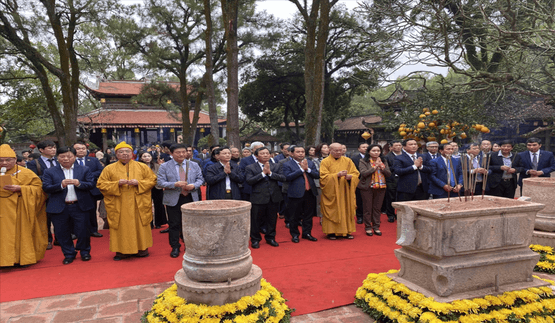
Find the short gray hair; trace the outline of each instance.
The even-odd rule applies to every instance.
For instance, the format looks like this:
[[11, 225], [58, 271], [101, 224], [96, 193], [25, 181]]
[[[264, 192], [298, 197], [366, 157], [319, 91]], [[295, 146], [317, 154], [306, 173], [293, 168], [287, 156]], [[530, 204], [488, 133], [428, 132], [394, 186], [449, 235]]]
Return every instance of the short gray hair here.
[[426, 147], [429, 147], [431, 145], [438, 145], [438, 142], [436, 141], [430, 141], [426, 143]]
[[259, 141], [254, 141], [256, 142], [251, 143], [250, 147], [253, 151], [257, 149], [258, 148], [265, 146], [264, 143], [263, 143]]

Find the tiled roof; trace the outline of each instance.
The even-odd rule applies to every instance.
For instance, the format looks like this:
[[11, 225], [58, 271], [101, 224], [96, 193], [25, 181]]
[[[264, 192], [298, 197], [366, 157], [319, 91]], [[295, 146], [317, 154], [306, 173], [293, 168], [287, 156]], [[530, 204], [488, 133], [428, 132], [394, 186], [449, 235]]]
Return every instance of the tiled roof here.
[[367, 129], [367, 124], [379, 124], [383, 119], [379, 116], [371, 115], [366, 116], [360, 116], [348, 118], [343, 121], [339, 120], [335, 121], [334, 124], [337, 128], [338, 131], [365, 130]]
[[240, 137], [240, 141], [252, 141], [271, 142], [278, 142], [281, 140], [267, 133], [260, 129], [256, 131], [244, 137]]
[[[132, 126], [155, 127], [181, 127], [181, 113], [171, 113], [164, 110], [156, 109], [147, 110], [145, 109], [130, 110], [126, 109], [118, 110], [111, 110], [99, 109], [78, 117], [78, 122], [86, 124], [92, 124], [93, 128], [112, 127], [128, 127]], [[201, 111], [199, 115], [198, 127], [205, 127], [210, 125], [210, 120], [207, 112]], [[218, 123], [225, 123], [227, 119], [218, 119]], [[192, 120], [194, 112], [190, 110], [190, 120]]]
[[[134, 96], [139, 94], [142, 87], [148, 83], [144, 81], [108, 81], [106, 82], [98, 82], [98, 88], [89, 87], [89, 90], [93, 92], [98, 95], [105, 96]], [[177, 90], [179, 90], [179, 82], [167, 82], [168, 85], [173, 87]]]

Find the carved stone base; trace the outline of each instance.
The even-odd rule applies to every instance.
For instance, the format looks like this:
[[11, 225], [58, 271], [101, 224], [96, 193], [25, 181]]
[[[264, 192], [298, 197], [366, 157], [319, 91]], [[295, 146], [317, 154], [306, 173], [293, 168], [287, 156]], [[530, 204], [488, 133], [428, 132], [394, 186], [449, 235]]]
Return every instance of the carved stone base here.
[[508, 291], [514, 291], [534, 287], [549, 286], [549, 283], [535, 278], [530, 282], [524, 282], [500, 286], [497, 290], [493, 287], [484, 288], [477, 290], [453, 294], [447, 297], [442, 297], [424, 288], [397, 276], [399, 274], [389, 274], [388, 276], [395, 281], [403, 284], [412, 291], [420, 293], [427, 297], [433, 297], [435, 301], [445, 303], [452, 302], [456, 300], [478, 298], [482, 298], [488, 295], [496, 296]]
[[528, 248], [517, 248], [507, 250], [449, 257], [440, 259], [416, 252], [408, 248], [396, 249], [395, 254], [401, 264], [401, 269], [395, 280], [404, 284], [412, 283], [420, 289], [425, 290], [437, 297], [448, 299], [467, 298], [456, 294], [487, 294], [494, 290], [499, 290], [509, 288], [514, 284], [533, 285], [532, 271], [540, 256]]
[[555, 248], [555, 232], [546, 232], [534, 230], [533, 233], [532, 240], [532, 244], [536, 244], [544, 246], [550, 246], [554, 248]]
[[257, 293], [260, 289], [260, 280], [262, 277], [262, 271], [257, 265], [252, 265], [252, 269], [248, 275], [242, 278], [228, 282], [216, 283], [206, 283], [194, 281], [188, 278], [183, 269], [179, 270], [174, 277], [177, 285], [177, 290], [178, 296], [184, 298], [188, 303], [201, 304], [205, 304], [210, 306], [227, 304], [236, 302], [241, 298], [245, 296], [251, 296]]

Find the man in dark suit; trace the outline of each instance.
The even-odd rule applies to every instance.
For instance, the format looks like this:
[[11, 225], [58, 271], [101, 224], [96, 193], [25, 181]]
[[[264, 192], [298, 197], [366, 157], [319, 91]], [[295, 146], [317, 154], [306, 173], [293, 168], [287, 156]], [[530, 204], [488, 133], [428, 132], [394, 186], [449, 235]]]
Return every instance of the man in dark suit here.
[[[257, 162], [257, 159], [255, 155], [251, 155], [243, 158], [239, 166], [241, 172], [244, 178], [246, 178], [246, 170], [247, 166], [253, 164]], [[245, 181], [243, 184], [243, 189], [241, 193], [242, 195], [242, 200], [249, 201], [250, 201], [250, 195], [252, 191], [252, 187]], [[256, 141], [258, 142], [253, 142], [250, 147], [252, 152], [259, 148], [264, 146], [265, 145], [261, 142]]]
[[450, 158], [452, 153], [453, 153], [454, 147], [449, 144], [442, 144], [438, 146], [440, 157], [431, 160], [430, 164], [432, 168], [432, 172], [429, 177], [430, 179], [429, 194], [432, 194], [434, 199], [449, 197], [448, 192], [459, 193], [463, 185], [463, 179], [462, 166], [459, 159]]
[[[433, 167], [430, 163], [441, 155], [438, 153], [438, 148], [439, 144], [435, 141], [430, 141], [426, 143], [426, 151], [423, 155], [423, 159], [424, 165], [429, 167], [431, 170]], [[423, 187], [429, 195], [433, 194], [429, 192], [431, 182], [431, 178], [430, 180], [431, 173], [427, 174], [422, 174]]]
[[388, 222], [394, 222], [397, 217], [395, 213], [395, 208], [390, 204], [396, 201], [398, 178], [400, 177], [395, 172], [394, 167], [395, 157], [402, 154], [402, 146], [401, 141], [395, 140], [390, 143], [390, 151], [385, 157], [386, 160], [392, 174], [392, 175], [386, 178], [386, 185], [387, 185], [385, 198], [384, 199], [384, 207], [382, 209], [388, 218]]
[[103, 235], [98, 232], [97, 211], [97, 201], [101, 201], [103, 197], [100, 191], [96, 186], [97, 181], [104, 168], [97, 158], [87, 156], [87, 146], [82, 142], [78, 142], [73, 145], [76, 155], [76, 159], [75, 163], [81, 166], [87, 166], [92, 175], [94, 179], [94, 184], [93, 188], [90, 192], [93, 198], [94, 202], [94, 209], [90, 213], [90, 235], [93, 237], [102, 237]]
[[488, 185], [491, 195], [496, 196], [510, 198], [514, 198], [517, 182], [517, 175], [522, 169], [513, 165], [519, 164], [518, 155], [512, 155], [513, 142], [509, 140], [505, 140], [501, 142], [501, 147], [499, 153], [492, 153], [490, 165], [491, 174], [488, 178]]
[[292, 158], [282, 164], [282, 172], [285, 176], [288, 184], [287, 195], [289, 199], [288, 210], [290, 217], [289, 227], [292, 238], [292, 242], [298, 243], [300, 234], [298, 226], [302, 224], [302, 238], [312, 241], [318, 241], [311, 234], [313, 223], [313, 218], [316, 214], [316, 197], [318, 193], [314, 180], [319, 178], [319, 173], [315, 165], [312, 161], [305, 159], [305, 147], [295, 146], [292, 150]]
[[418, 147], [416, 140], [412, 139], [407, 139], [402, 141], [403, 150], [402, 154], [395, 157], [394, 165], [395, 173], [399, 175], [397, 190], [397, 201], [424, 200], [428, 198], [427, 187], [424, 187], [423, 175], [431, 173], [431, 168], [423, 164], [423, 156], [417, 153]]
[[282, 194], [278, 185], [278, 181], [285, 182], [285, 176], [280, 173], [280, 168], [279, 164], [270, 164], [270, 152], [266, 147], [262, 147], [255, 150], [256, 162], [251, 164], [246, 167], [246, 171], [245, 182], [253, 188], [249, 197], [252, 204], [251, 215], [251, 245], [254, 249], [259, 248], [259, 242], [261, 241], [260, 224], [263, 221], [266, 228], [265, 238], [267, 243], [277, 248], [279, 245], [275, 240], [276, 231], [277, 215], [279, 203], [283, 198]]
[[[80, 250], [80, 254], [83, 261], [91, 260], [90, 252], [91, 248], [90, 243], [89, 227], [90, 223], [89, 217], [90, 211], [95, 207], [90, 191], [94, 186], [94, 179], [88, 167], [75, 164], [75, 150], [71, 147], [62, 147], [57, 150], [59, 165], [46, 169], [43, 175], [43, 189], [49, 196], [46, 208], [46, 212], [50, 214], [56, 235], [64, 255], [63, 265], [72, 263], [77, 254], [76, 250]], [[72, 231], [77, 237], [77, 242], [74, 247], [71, 235]]]
[[[49, 140], [45, 140], [38, 143], [37, 146], [41, 155], [39, 158], [32, 160], [27, 163], [27, 168], [31, 170], [38, 175], [41, 181], [45, 170], [53, 166], [58, 165], [55, 157], [56, 153], [56, 145], [53, 141]], [[47, 214], [47, 224], [48, 240], [48, 244], [46, 249], [49, 250], [53, 248], [53, 237], [51, 231], [52, 222], [48, 213]]]
[[[361, 159], [363, 159], [366, 153], [368, 146], [368, 144], [364, 142], [360, 142], [358, 146], [358, 153], [353, 155], [354, 156], [350, 157], [359, 172], [360, 172], [359, 167], [359, 163]], [[362, 197], [359, 188], [356, 188], [355, 194], [356, 196], [356, 206], [357, 204], [356, 213], [357, 223], [362, 225], [363, 221], [363, 216]]]
[[553, 153], [541, 149], [541, 139], [537, 138], [529, 138], [527, 141], [527, 151], [519, 153], [519, 162], [514, 164], [517, 167], [521, 167], [520, 176], [518, 182], [522, 195], [523, 178], [536, 177], [550, 177], [551, 172], [555, 171], [555, 161]]
[[206, 171], [206, 175], [204, 178], [209, 187], [207, 200], [228, 199], [241, 200], [241, 193], [238, 186], [245, 180], [239, 170], [239, 166], [231, 162], [231, 152], [229, 147], [223, 147], [216, 149], [215, 154], [219, 156], [219, 162], [208, 167]]
[[289, 151], [290, 145], [289, 143], [281, 143], [279, 144], [281, 151], [281, 153], [277, 155], [277, 156], [273, 158], [275, 163], [277, 163], [281, 160], [286, 159], [290, 155]]

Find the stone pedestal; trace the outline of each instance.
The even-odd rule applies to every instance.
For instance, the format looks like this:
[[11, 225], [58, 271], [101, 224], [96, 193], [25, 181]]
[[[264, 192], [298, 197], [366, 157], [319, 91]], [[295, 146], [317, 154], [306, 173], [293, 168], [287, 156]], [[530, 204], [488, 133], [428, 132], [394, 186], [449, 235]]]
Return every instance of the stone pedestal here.
[[533, 244], [547, 245], [555, 248], [555, 178], [542, 177], [541, 177], [523, 179], [523, 196], [530, 198], [532, 202], [540, 203], [545, 205], [545, 209], [538, 211], [536, 216], [534, 229], [535, 229], [532, 241]]
[[183, 258], [182, 269], [176, 273], [175, 280], [178, 287], [178, 295], [191, 303], [211, 305], [221, 305], [238, 301], [241, 297], [254, 295], [260, 288], [260, 280], [262, 276], [262, 272], [259, 267], [253, 265], [250, 249], [248, 247], [250, 228], [250, 202], [230, 200], [213, 200], [190, 203], [181, 206], [184, 241], [186, 248]]
[[425, 295], [434, 297], [437, 301], [448, 302], [458, 299], [478, 297], [520, 288], [547, 285], [543, 282], [532, 278], [533, 269], [540, 256], [529, 249], [532, 237], [536, 213], [543, 208], [543, 204], [508, 199], [490, 196], [486, 196], [484, 200], [476, 196], [474, 201], [462, 202], [453, 198], [448, 202], [444, 199], [408, 202], [397, 202], [393, 204], [398, 213], [398, 244], [403, 247], [394, 252], [401, 265], [401, 271], [392, 278]]

